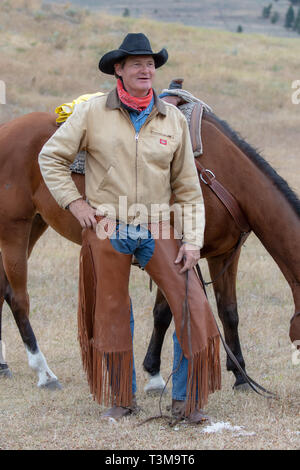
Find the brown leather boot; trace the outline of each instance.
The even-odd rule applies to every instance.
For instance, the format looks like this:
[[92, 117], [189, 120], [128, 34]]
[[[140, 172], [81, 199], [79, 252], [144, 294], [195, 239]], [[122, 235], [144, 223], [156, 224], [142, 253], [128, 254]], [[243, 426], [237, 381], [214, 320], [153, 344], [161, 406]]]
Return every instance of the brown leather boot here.
[[173, 398], [172, 403], [172, 409], [171, 407], [172, 416], [177, 419], [182, 419], [188, 421], [189, 423], [196, 424], [210, 423], [210, 419], [201, 409], [199, 410], [195, 409], [188, 417], [184, 416], [185, 410], [185, 401], [175, 400]]
[[115, 405], [111, 408], [108, 409], [102, 413], [101, 412], [101, 417], [107, 419], [112, 419], [110, 420], [118, 421], [125, 417], [138, 412], [138, 409], [136, 397], [134, 396], [132, 401], [132, 405], [128, 407], [117, 406]]

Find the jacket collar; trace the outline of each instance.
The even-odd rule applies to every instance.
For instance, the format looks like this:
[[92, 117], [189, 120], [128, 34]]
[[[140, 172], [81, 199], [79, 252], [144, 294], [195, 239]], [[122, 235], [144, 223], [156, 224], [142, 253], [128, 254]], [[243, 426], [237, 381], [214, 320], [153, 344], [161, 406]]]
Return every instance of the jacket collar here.
[[[109, 93], [107, 97], [106, 106], [110, 109], [117, 109], [121, 108], [121, 102], [118, 95], [117, 91], [117, 87]], [[158, 112], [163, 115], [166, 116], [167, 112], [165, 103], [159, 98], [154, 89], [153, 91], [154, 100], [154, 104], [156, 107]]]

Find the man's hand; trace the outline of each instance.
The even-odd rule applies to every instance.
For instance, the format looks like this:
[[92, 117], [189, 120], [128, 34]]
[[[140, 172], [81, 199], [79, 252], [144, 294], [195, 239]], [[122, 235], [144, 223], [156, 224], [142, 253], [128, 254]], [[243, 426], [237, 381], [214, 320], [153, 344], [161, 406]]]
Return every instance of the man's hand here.
[[94, 232], [96, 230], [97, 222], [95, 218], [96, 210], [91, 207], [84, 199], [79, 199], [72, 201], [69, 205], [69, 209], [72, 214], [76, 217], [80, 224], [82, 228], [93, 228]]
[[194, 267], [198, 262], [200, 258], [200, 249], [193, 245], [185, 243], [180, 247], [177, 258], [176, 257], [175, 263], [177, 264], [181, 262], [184, 258], [184, 265], [180, 271], [178, 272], [181, 274]]

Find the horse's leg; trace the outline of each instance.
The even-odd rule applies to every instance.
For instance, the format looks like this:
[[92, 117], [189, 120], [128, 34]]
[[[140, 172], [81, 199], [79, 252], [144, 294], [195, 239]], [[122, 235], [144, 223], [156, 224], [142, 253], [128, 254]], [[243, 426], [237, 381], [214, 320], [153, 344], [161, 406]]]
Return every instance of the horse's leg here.
[[12, 375], [8, 367], [5, 357], [5, 344], [2, 339], [2, 310], [5, 297], [6, 287], [7, 281], [3, 266], [1, 252], [0, 254], [0, 377], [11, 377]]
[[165, 334], [172, 320], [172, 314], [168, 304], [165, 298], [158, 288], [155, 304], [153, 311], [154, 322], [154, 326], [147, 352], [143, 362], [144, 369], [149, 373], [149, 381], [144, 390], [147, 392], [161, 392], [165, 385], [165, 383], [160, 373], [161, 356], [161, 352]]
[[[0, 377], [12, 377], [12, 374], [6, 362], [4, 351], [5, 351], [5, 346], [3, 341], [2, 343], [2, 311], [4, 300], [7, 300], [8, 305], [12, 304], [11, 303], [12, 295], [12, 291], [9, 283], [6, 276], [3, 264], [2, 255], [0, 252]], [[29, 238], [28, 253], [28, 258], [36, 242], [45, 231], [48, 226], [43, 220], [38, 213], [34, 218], [32, 224]]]
[[[227, 344], [237, 359], [241, 367], [245, 370], [245, 364], [241, 349], [238, 332], [238, 326], [239, 320], [237, 308], [236, 289], [236, 280], [238, 263], [240, 254], [240, 249], [236, 253], [232, 262], [221, 276], [217, 277], [224, 267], [231, 253], [221, 255], [207, 259], [212, 280], [216, 279], [213, 284], [218, 310], [218, 314], [223, 326], [225, 339]], [[227, 370], [232, 371], [236, 379], [234, 386], [235, 389], [248, 389], [249, 387], [242, 375], [229, 357], [227, 355]]]
[[2, 238], [2, 250], [3, 264], [8, 282], [5, 297], [12, 311], [26, 350], [30, 367], [35, 370], [38, 376], [38, 386], [50, 388], [61, 388], [57, 378], [49, 368], [45, 358], [39, 348], [33, 331], [29, 321], [29, 299], [27, 291], [27, 259], [35, 243], [47, 227], [44, 221], [37, 215], [32, 223], [24, 223], [14, 227], [14, 236], [11, 240], [7, 237]]
[[[2, 288], [1, 290], [2, 284], [0, 288], [1, 289], [0, 300], [0, 378], [7, 377], [9, 378], [13, 376], [10, 370], [6, 361], [5, 354], [5, 344], [2, 340], [2, 311], [4, 300], [4, 294], [2, 294]], [[2, 258], [0, 258], [1, 260], [1, 265], [2, 263]], [[2, 278], [2, 274], [1, 272], [1, 276]], [[2, 279], [1, 281], [1, 285], [2, 283]]]

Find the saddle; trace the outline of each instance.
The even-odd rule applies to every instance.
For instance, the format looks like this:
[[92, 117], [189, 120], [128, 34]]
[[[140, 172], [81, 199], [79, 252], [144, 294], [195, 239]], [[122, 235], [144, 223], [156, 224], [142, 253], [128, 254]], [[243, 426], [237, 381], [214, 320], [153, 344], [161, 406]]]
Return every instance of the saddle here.
[[177, 105], [178, 109], [182, 112], [188, 122], [192, 146], [195, 158], [203, 154], [203, 148], [201, 134], [202, 119], [204, 111], [208, 112], [212, 112], [212, 108], [202, 101], [194, 96], [189, 92], [182, 89], [183, 78], [179, 78], [171, 81], [168, 89], [162, 90], [161, 96], [174, 96], [180, 99]]

